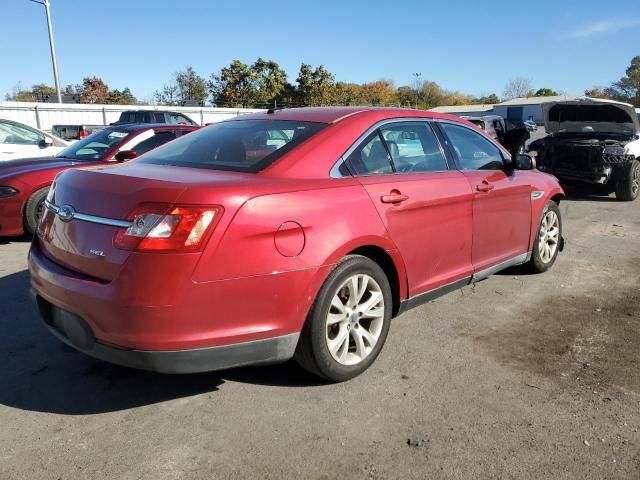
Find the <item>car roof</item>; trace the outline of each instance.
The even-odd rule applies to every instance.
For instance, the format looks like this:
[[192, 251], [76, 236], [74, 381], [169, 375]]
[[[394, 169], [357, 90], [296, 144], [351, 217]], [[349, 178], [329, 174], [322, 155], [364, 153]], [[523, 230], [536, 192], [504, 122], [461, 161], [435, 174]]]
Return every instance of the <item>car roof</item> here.
[[430, 118], [453, 119], [459, 120], [461, 118], [429, 111], [392, 107], [348, 106], [350, 107], [308, 107], [270, 110], [263, 112], [242, 115], [231, 120], [267, 119], [274, 120], [303, 121], [325, 123], [336, 123], [353, 116], [368, 116], [375, 117], [386, 116], [390, 118], [399, 117], [413, 117]]

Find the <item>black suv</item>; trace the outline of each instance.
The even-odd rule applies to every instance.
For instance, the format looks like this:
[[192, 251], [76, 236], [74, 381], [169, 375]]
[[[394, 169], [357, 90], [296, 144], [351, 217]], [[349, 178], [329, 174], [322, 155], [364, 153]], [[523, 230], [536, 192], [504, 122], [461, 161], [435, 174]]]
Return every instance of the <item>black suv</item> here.
[[156, 110], [129, 110], [121, 113], [119, 120], [115, 122], [110, 125], [118, 125], [139, 123], [172, 124], [195, 126], [199, 125], [185, 115], [177, 112]]

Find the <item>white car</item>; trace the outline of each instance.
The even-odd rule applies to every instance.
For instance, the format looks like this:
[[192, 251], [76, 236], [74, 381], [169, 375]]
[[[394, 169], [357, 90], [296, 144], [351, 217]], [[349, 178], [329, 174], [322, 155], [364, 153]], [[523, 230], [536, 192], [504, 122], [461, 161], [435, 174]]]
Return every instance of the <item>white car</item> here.
[[14, 159], [53, 156], [68, 146], [69, 143], [55, 136], [38, 129], [10, 120], [0, 119], [0, 161], [10, 160]]

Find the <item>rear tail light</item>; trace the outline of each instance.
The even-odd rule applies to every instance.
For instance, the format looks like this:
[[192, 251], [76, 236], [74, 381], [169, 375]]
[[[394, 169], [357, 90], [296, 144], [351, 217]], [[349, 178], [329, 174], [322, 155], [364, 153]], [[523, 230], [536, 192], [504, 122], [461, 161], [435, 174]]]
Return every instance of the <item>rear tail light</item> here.
[[136, 208], [127, 218], [132, 221], [132, 225], [126, 229], [118, 230], [114, 238], [114, 246], [120, 249], [153, 252], [187, 252], [201, 250], [222, 213], [222, 208], [215, 206], [174, 206], [163, 204], [147, 204]]

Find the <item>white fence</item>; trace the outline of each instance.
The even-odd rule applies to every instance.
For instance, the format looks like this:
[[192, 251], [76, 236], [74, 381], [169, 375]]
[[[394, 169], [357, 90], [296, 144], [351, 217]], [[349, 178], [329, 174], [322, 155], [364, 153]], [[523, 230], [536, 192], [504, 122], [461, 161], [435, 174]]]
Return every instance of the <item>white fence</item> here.
[[27, 102], [16, 102], [0, 101], [0, 118], [17, 121], [46, 131], [51, 131], [52, 126], [57, 124], [88, 125], [107, 125], [118, 120], [121, 112], [128, 110], [168, 110], [183, 113], [200, 125], [216, 122], [231, 118], [248, 113], [258, 112], [264, 110], [208, 107], [176, 107], [125, 105], [71, 104], [62, 104]]

